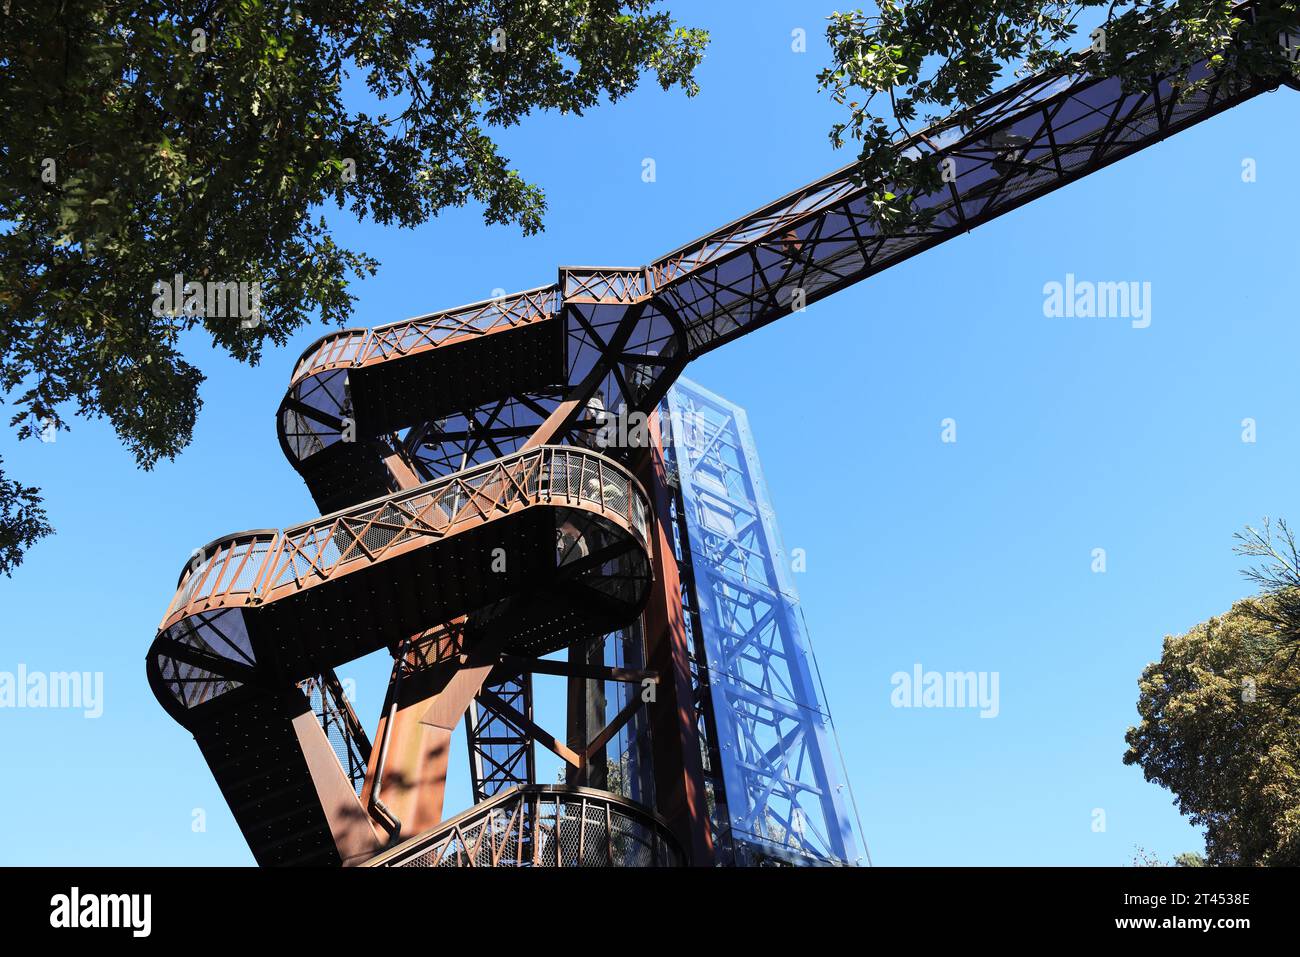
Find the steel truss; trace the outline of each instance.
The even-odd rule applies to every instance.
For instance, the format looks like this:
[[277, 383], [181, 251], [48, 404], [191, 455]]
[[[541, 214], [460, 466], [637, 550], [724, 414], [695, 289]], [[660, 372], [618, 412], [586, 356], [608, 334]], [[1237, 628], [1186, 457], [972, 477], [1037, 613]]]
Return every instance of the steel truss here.
[[665, 415], [672, 425], [670, 448], [676, 465], [693, 594], [686, 597], [698, 615], [708, 679], [707, 685], [726, 800], [725, 818], [739, 864], [773, 856], [798, 862], [859, 863], [845, 790], [831, 738], [830, 716], [821, 695], [790, 572], [744, 410], [681, 378], [667, 396]]
[[683, 853], [665, 822], [643, 806], [603, 791], [585, 788], [535, 785], [508, 789], [480, 803], [425, 834], [416, 837], [373, 859], [369, 866], [386, 867], [668, 867], [684, 864]]
[[[475, 795], [489, 803], [534, 794], [531, 741], [549, 748], [587, 777], [614, 740], [646, 737], [632, 681], [654, 680], [663, 703], [648, 719], [655, 757], [650, 795], [693, 863], [727, 858], [729, 840], [740, 864], [765, 855], [801, 861], [855, 862], [856, 852], [826, 742], [827, 720], [803, 654], [806, 644], [741, 412], [696, 389], [689, 402], [714, 428], [699, 453], [677, 450], [677, 503], [658, 449], [600, 445], [596, 432], [612, 416], [648, 415], [660, 407], [689, 360], [1248, 100], [1296, 76], [1240, 77], [1231, 48], [1190, 68], [1195, 89], [1162, 75], [1126, 87], [1115, 77], [1094, 77], [1092, 54], [1081, 54], [1064, 70], [1023, 79], [979, 105], [896, 144], [901, 153], [943, 166], [946, 188], [919, 200], [925, 218], [904, 229], [882, 233], [871, 216], [872, 196], [894, 184], [859, 182], [855, 165], [838, 171], [642, 267], [564, 267], [552, 285], [380, 327], [328, 335], [303, 353], [277, 415], [280, 443], [326, 517], [287, 530], [247, 532], [217, 540], [187, 566], [145, 662], [151, 687], [165, 709], [194, 735], [260, 863], [356, 863], [373, 857], [385, 841], [439, 828], [449, 735], [468, 711]], [[619, 712], [602, 727], [593, 708], [565, 743], [533, 723], [529, 675], [545, 671], [616, 688]], [[371, 749], [330, 669], [384, 646], [396, 657], [387, 703]], [[541, 655], [635, 629], [636, 671], [607, 638], [604, 659], [571, 660], [559, 673]], [[468, 842], [508, 856], [505, 846], [470, 838], [463, 820], [455, 852], [445, 843], [440, 860], [466, 861]], [[504, 538], [511, 571], [497, 575], [488, 567]], [[553, 800], [555, 827], [567, 820], [568, 797]], [[712, 801], [716, 840], [701, 828]], [[1263, 4], [1243, 3], [1236, 12], [1249, 20]]]
[[[400, 423], [385, 415], [385, 429], [400, 427], [420, 458], [443, 468], [488, 448], [503, 454], [532, 442], [574, 441], [591, 426], [592, 407], [650, 413], [689, 360], [1075, 181], [1294, 78], [1273, 76], [1244, 80], [1235, 74], [1234, 53], [1228, 49], [1222, 64], [1194, 63], [1184, 86], [1163, 75], [1127, 91], [1117, 77], [1095, 77], [1093, 53], [1082, 53], [1064, 70], [1027, 77], [989, 99], [899, 143], [896, 149], [945, 168], [945, 187], [917, 203], [929, 218], [898, 233], [883, 233], [872, 219], [872, 196], [895, 184], [859, 182], [856, 164], [847, 166], [642, 267], [564, 267], [556, 284], [505, 298], [480, 339], [525, 338], [562, 343], [563, 356], [523, 361], [542, 352], [520, 349], [512, 378], [548, 379], [548, 389], [527, 396], [499, 391], [488, 403], [425, 405]], [[378, 364], [463, 346], [477, 334], [465, 328], [463, 315], [480, 315], [487, 306], [478, 304], [371, 331], [384, 348], [371, 347], [360, 332], [339, 333], [308, 351], [295, 373], [295, 396], [316, 376], [361, 375]], [[336, 416], [345, 389], [334, 385], [320, 401]], [[457, 423], [446, 440], [429, 424], [453, 419]], [[530, 435], [519, 424], [541, 421]], [[1240, 7], [1242, 17], [1252, 16], [1253, 3]], [[301, 469], [304, 457], [290, 456]]]
[[[524, 673], [507, 677], [487, 685], [467, 713], [466, 729], [474, 803], [479, 803], [511, 787], [520, 787], [537, 783], [533, 739], [528, 729], [533, 717], [531, 674]], [[507, 708], [494, 707], [497, 700], [506, 703]], [[514, 720], [514, 714], [522, 715], [524, 721]]]

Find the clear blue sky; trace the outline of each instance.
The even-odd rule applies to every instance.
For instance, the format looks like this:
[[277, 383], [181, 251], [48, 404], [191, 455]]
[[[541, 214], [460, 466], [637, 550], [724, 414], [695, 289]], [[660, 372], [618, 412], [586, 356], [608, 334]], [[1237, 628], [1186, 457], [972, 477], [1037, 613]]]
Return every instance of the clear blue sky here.
[[[1294, 162], [1300, 151], [1300, 96], [1286, 90], [1265, 97], [703, 358], [687, 374], [748, 410], [787, 547], [805, 549], [809, 567], [797, 580], [870, 847], [877, 864], [1128, 864], [1138, 843], [1164, 858], [1202, 845], [1163, 791], [1120, 763], [1142, 666], [1159, 656], [1161, 639], [1221, 611], [1247, 592], [1230, 536], [1265, 515], [1300, 519], [1300, 439], [1292, 357], [1300, 354]], [[0, 670], [103, 671], [104, 716], [90, 721], [71, 711], [1, 710], [0, 863], [251, 863], [251, 858], [192, 740], [159, 709], [144, 683], [143, 656], [190, 549], [235, 529], [285, 526], [316, 514], [305, 488], [277, 448], [273, 416], [298, 350], [327, 329], [317, 324], [251, 369], [193, 343], [208, 380], [193, 444], [178, 460], [141, 474], [104, 424], [80, 422], [51, 445], [0, 438], [7, 471], [43, 489], [59, 535], [37, 546], [13, 580], [0, 580]], [[483, 226], [477, 209], [456, 210], [412, 233], [334, 218], [342, 242], [378, 257], [382, 272], [357, 286], [357, 324], [377, 324], [553, 281], [559, 264], [638, 265], [845, 162], [825, 137], [838, 112], [815, 87], [826, 58], [821, 24], [831, 2], [678, 4], [714, 36], [694, 101], [647, 86], [622, 104], [578, 118], [537, 117], [505, 136], [509, 156], [549, 193], [547, 233], [525, 240], [513, 228]], [[926, 669], [999, 672], [1000, 715], [890, 707], [890, 675], [920, 662]], [[1152, 323], [1043, 317], [1043, 284], [1066, 277], [1152, 283]], [[359, 681], [359, 711], [372, 726], [382, 700], [382, 661], [341, 670]], [[448, 808], [468, 803], [465, 762], [457, 757]], [[790, 52], [791, 29], [808, 30], [808, 53]], [[940, 420], [956, 419], [958, 442], [940, 442]], [[1244, 417], [1258, 420], [1258, 442], [1240, 441]], [[1092, 549], [1106, 548], [1108, 572], [1092, 573]], [[641, 181], [643, 158], [656, 159], [658, 182]], [[1259, 181], [1242, 183], [1241, 163], [1255, 158]], [[191, 831], [192, 809], [207, 810], [207, 831]], [[1106, 810], [1106, 832], [1093, 832], [1093, 808]]]

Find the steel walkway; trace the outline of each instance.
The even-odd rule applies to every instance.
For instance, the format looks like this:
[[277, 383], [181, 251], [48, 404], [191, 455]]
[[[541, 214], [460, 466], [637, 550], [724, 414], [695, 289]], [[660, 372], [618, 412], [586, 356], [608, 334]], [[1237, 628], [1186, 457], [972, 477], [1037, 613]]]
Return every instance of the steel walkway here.
[[[260, 864], [355, 863], [371, 859], [403, 830], [374, 794], [386, 767], [418, 769], [450, 736], [450, 729], [484, 687], [511, 687], [511, 675], [492, 672], [504, 654], [531, 659], [616, 629], [637, 619], [651, 587], [651, 547], [657, 522], [625, 448], [594, 449], [593, 431], [613, 415], [650, 414], [688, 361], [1285, 83], [1297, 86], [1294, 76], [1239, 79], [1224, 66], [1194, 65], [1191, 76], [1207, 84], [1191, 93], [1162, 76], [1127, 92], [1117, 78], [1092, 78], [1089, 52], [1064, 71], [1025, 78], [986, 101], [898, 144], [898, 149], [945, 165], [948, 188], [921, 201], [932, 218], [897, 234], [881, 235], [868, 212], [876, 184], [857, 184], [850, 165], [640, 268], [562, 268], [555, 284], [394, 324], [329, 334], [302, 353], [276, 417], [281, 446], [326, 516], [292, 528], [242, 533], [214, 541], [186, 567], [147, 657], [148, 682], [165, 709], [194, 735]], [[398, 660], [377, 748], [366, 747], [364, 788], [342, 765], [301, 687], [341, 665], [384, 647]], [[512, 801], [521, 816], [530, 790], [507, 789], [508, 778], [476, 781], [476, 795], [497, 794], [471, 814], [480, 827]], [[392, 787], [418, 790], [422, 777], [393, 781]], [[468, 846], [467, 818], [457, 818], [461, 847]], [[433, 828], [430, 848], [456, 829]], [[441, 667], [465, 678], [428, 678]], [[456, 691], [426, 711], [427, 697]], [[440, 819], [441, 793], [429, 818]]]

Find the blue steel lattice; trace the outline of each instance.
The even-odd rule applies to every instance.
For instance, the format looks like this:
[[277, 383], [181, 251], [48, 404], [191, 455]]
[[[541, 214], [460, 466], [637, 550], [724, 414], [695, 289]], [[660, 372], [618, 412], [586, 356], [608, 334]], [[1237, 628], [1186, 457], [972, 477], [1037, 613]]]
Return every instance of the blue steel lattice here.
[[726, 803], [718, 815], [728, 825], [737, 865], [756, 864], [773, 858], [803, 864], [862, 864], [849, 812], [849, 794], [841, 776], [830, 718], [815, 678], [815, 665], [745, 411], [684, 378], [671, 387], [662, 410], [670, 476], [678, 485], [698, 612]]

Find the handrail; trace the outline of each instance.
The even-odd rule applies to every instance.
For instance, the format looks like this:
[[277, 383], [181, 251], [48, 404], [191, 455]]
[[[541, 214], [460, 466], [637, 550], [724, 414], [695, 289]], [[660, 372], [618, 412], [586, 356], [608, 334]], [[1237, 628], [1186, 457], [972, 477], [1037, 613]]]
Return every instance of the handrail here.
[[[373, 357], [378, 347], [384, 346], [399, 354], [406, 354], [417, 346], [434, 345], [459, 334], [483, 334], [552, 315], [556, 312], [558, 285], [548, 284], [506, 296], [487, 299], [374, 327], [359, 327], [342, 330], [321, 337], [306, 348], [295, 364], [290, 380], [290, 389], [306, 377], [331, 369], [357, 367]], [[359, 348], [351, 350], [337, 348], [337, 343], [359, 340]], [[486, 326], [481, 323], [485, 316], [492, 319]]]
[[[621, 521], [643, 545], [648, 541], [649, 499], [637, 479], [620, 464], [592, 450], [576, 446], [545, 446], [524, 450], [403, 491], [362, 503], [283, 530], [241, 533], [211, 542], [212, 555], [196, 567], [188, 565], [181, 572], [177, 593], [163, 619], [161, 630], [185, 615], [209, 608], [259, 604], [283, 586], [305, 587], [333, 576], [339, 569], [356, 561], [378, 562], [393, 547], [417, 538], [443, 537], [465, 526], [490, 521], [493, 509], [505, 515], [504, 505], [521, 500], [586, 507]], [[367, 546], [366, 534], [379, 541]]]
[[665, 819], [646, 806], [615, 793], [585, 787], [562, 785], [526, 785], [511, 787], [372, 858], [365, 866], [382, 867], [428, 866], [553, 867], [578, 866], [681, 866], [685, 857]]

